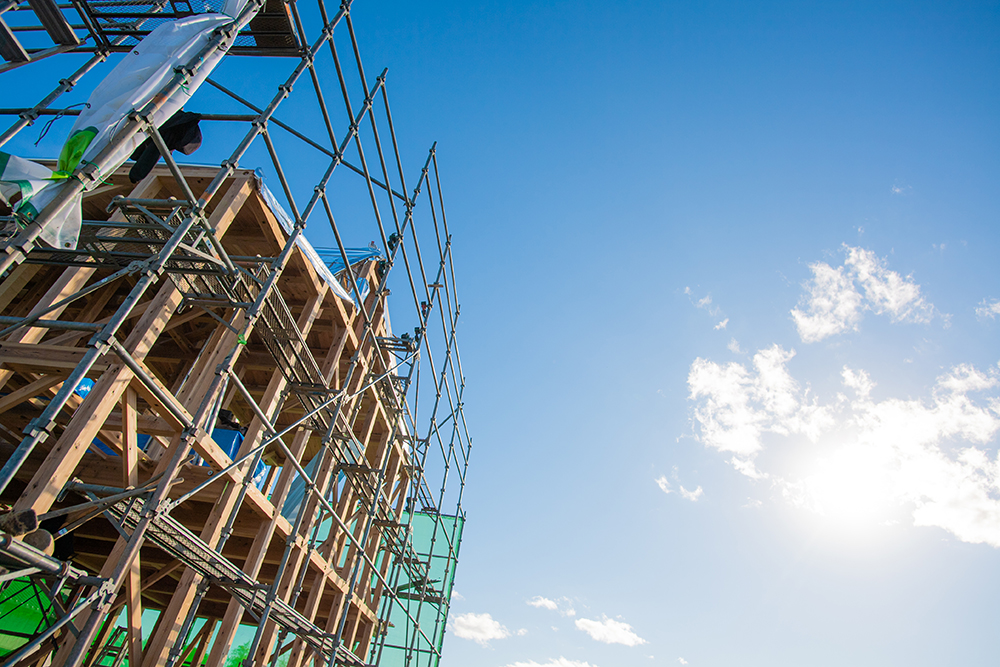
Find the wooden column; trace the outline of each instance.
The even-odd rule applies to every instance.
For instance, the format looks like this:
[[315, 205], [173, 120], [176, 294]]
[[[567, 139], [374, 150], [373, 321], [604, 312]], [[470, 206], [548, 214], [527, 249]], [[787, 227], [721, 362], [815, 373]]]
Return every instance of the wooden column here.
[[[175, 620], [171, 623], [166, 623], [148, 643], [143, 667], [163, 667], [167, 657], [166, 648], [176, 641], [180, 626], [193, 601], [200, 578], [192, 569], [186, 568], [165, 613]], [[201, 538], [212, 547], [217, 544], [227, 519], [233, 511], [237, 511], [236, 504], [239, 494], [239, 484], [229, 484], [221, 494], [201, 533]], [[280, 370], [275, 370], [260, 406], [264, 414], [270, 415], [283, 398], [287, 382]], [[256, 418], [250, 424], [238, 455], [242, 455], [251, 450], [266, 433], [266, 426]], [[298, 325], [304, 336], [307, 336], [322, 303], [322, 297], [317, 294], [309, 303], [299, 318]]]
[[[129, 665], [142, 665], [142, 639], [141, 632], [142, 618], [140, 558], [138, 554], [132, 562], [125, 581], [125, 591], [127, 603], [128, 634], [126, 643]], [[138, 487], [138, 471], [139, 451], [136, 428], [137, 424], [137, 397], [134, 390], [126, 389], [121, 403], [122, 415], [122, 461], [123, 485], [127, 488]]]
[[[276, 514], [273, 519], [265, 522], [259, 527], [244, 564], [243, 571], [256, 580], [275, 530], [275, 520], [279, 514], [297, 470], [291, 462], [286, 462], [279, 477], [272, 499]], [[213, 645], [208, 661], [209, 667], [223, 666], [244, 610], [242, 605], [234, 599], [229, 602], [217, 637]], [[290, 447], [293, 454], [300, 460], [312, 432], [303, 429], [296, 432]]]

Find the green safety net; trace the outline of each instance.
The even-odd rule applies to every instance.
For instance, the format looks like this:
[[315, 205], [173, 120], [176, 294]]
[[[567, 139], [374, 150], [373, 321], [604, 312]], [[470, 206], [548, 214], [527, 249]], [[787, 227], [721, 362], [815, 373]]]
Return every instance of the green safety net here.
[[437, 667], [442, 646], [465, 517], [432, 513], [415, 512], [411, 515], [404, 512], [400, 522], [412, 525], [409, 537], [417, 562], [397, 564], [398, 578], [388, 580], [394, 586], [399, 602], [392, 601], [386, 593], [383, 604], [389, 605], [388, 621], [373, 642], [369, 661], [384, 667]]
[[17, 651], [34, 637], [58, 620], [59, 616], [46, 589], [38, 585], [27, 576], [10, 581], [0, 592], [0, 659]]
[[[410, 526], [407, 536], [412, 562], [397, 564], [398, 578], [390, 569], [390, 580], [402, 606], [385, 595], [383, 599], [389, 610], [388, 620], [372, 643], [370, 661], [386, 667], [437, 667], [444, 638], [450, 599], [453, 588], [458, 552], [464, 525], [464, 517], [417, 512], [402, 515], [399, 523]], [[59, 616], [45, 588], [26, 577], [10, 581], [0, 592], [0, 660], [13, 653], [58, 620]], [[144, 637], [155, 621], [158, 612], [147, 610], [143, 618]], [[115, 637], [110, 639], [115, 649], [121, 650], [125, 637]], [[99, 661], [102, 667], [113, 664], [113, 654]], [[371, 583], [373, 588], [379, 583], [374, 577]], [[233, 651], [238, 652], [239, 648], [234, 641]], [[122, 625], [121, 617], [115, 625]]]

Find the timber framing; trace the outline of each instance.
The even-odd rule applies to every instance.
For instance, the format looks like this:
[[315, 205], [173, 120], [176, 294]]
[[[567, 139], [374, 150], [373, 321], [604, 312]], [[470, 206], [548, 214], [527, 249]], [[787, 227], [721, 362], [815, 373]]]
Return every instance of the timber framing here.
[[[394, 532], [405, 523], [405, 511], [430, 493], [420, 489], [421, 450], [415, 448], [404, 388], [419, 356], [419, 340], [394, 337], [387, 315], [384, 264], [369, 259], [355, 264], [342, 284], [364, 280], [370, 286], [360, 308], [316, 273], [318, 268], [279, 225], [252, 171], [237, 171], [226, 180], [205, 218], [230, 257], [275, 258], [261, 275], [281, 274], [271, 287], [271, 304], [283, 304], [296, 323], [292, 332], [264, 331], [274, 324], [260, 319], [250, 328], [254, 309], [180, 290], [180, 278], [165, 271], [131, 306], [114, 339], [87, 369], [81, 385], [93, 387], [83, 396], [73, 392], [14, 474], [0, 499], [17, 510], [33, 509], [41, 518], [59, 518], [57, 551], [77, 568], [121, 585], [98, 611], [82, 610], [75, 622], [97, 628], [92, 647], [78, 652], [83, 661], [98, 654], [120, 608], [128, 607], [126, 649], [131, 664], [160, 667], [197, 652], [210, 665], [223, 665], [239, 624], [260, 625], [254, 664], [266, 664], [276, 652], [291, 649], [291, 666], [329, 657], [322, 651], [333, 646], [343, 664], [364, 663], [386, 619], [380, 608], [391, 564], [410, 557]], [[95, 285], [99, 288], [46, 314], [36, 325], [57, 319], [75, 326], [21, 326], [0, 340], [0, 376], [7, 392], [0, 399], [0, 462], [9, 463], [23, 443], [11, 436], [33, 431], [44, 411], [93, 348], [93, 333], [115, 319], [135, 289], [134, 275], [101, 285], [117, 267], [62, 265], [41, 253], [10, 271], [0, 285], [5, 315], [26, 318]], [[131, 188], [124, 170], [109, 179], [109, 187], [85, 198], [85, 219], [96, 220], [107, 209], [116, 221], [129, 200], [168, 201], [179, 193], [167, 168], [159, 167], [141, 184]], [[139, 522], [126, 520], [129, 503], [154, 499], [153, 489], [164, 490], [153, 526], [180, 526], [205, 552], [146, 536], [125, 568], [121, 567]], [[266, 604], [252, 604], [232, 591], [243, 584], [209, 576], [199, 562], [213, 558], [236, 567], [253, 587], [268, 591]], [[305, 400], [290, 368], [303, 359], [315, 360], [326, 386]], [[233, 458], [215, 439], [235, 439], [235, 431], [211, 424], [226, 409], [243, 426], [242, 443]], [[296, 360], [277, 359], [267, 342], [277, 336], [288, 338]], [[196, 191], [209, 183], [211, 174], [185, 167], [186, 182]], [[309, 637], [275, 611], [278, 603], [318, 634]], [[161, 611], [165, 620], [143, 636], [143, 609]], [[65, 640], [56, 658], [68, 662], [73, 642]], [[255, 481], [248, 472], [263, 466], [271, 471]], [[220, 628], [209, 648], [205, 627]], [[113, 496], [145, 489], [115, 504]], [[239, 268], [253, 274], [259, 258]], [[287, 502], [297, 481], [297, 503]], [[313, 483], [320, 493], [302, 492]]]
[[[385, 72], [366, 77], [348, 0], [300, 15], [298, 3], [252, 0], [239, 13], [250, 24], [228, 51], [291, 64], [271, 97], [250, 102], [240, 82], [205, 81], [240, 113], [202, 113], [214, 136], [233, 139], [210, 167], [178, 164], [151, 120], [162, 101], [184, 89], [203, 61], [195, 54], [155, 96], [120, 120], [108, 146], [59, 184], [58, 194], [30, 218], [0, 205], [0, 511], [33, 512], [56, 540], [49, 555], [42, 541], [0, 533], [0, 634], [18, 647], [0, 654], [0, 667], [36, 665], [163, 667], [226, 665], [241, 627], [253, 629], [244, 665], [397, 665], [436, 667], [440, 656], [465, 517], [462, 501], [472, 443], [464, 412], [465, 380], [456, 336], [460, 311], [452, 244], [434, 145], [416, 179], [407, 180], [389, 106]], [[52, 8], [69, 20], [82, 43], [32, 51], [0, 71], [65, 51], [97, 48], [91, 58], [33, 107], [0, 110], [17, 119], [0, 137], [2, 149], [41, 116], [72, 116], [80, 111], [51, 106], [114, 51], [130, 48], [148, 21], [173, 18], [174, 3], [150, 2], [128, 36], [119, 31], [114, 6], [81, 0]], [[163, 162], [137, 184], [111, 157], [140, 132], [153, 141]], [[59, 221], [76, 195], [82, 196], [82, 224], [77, 247], [51, 248], [41, 239], [44, 228]], [[3, 611], [29, 592], [40, 606], [39, 622], [24, 632], [4, 627]], [[293, 91], [319, 113], [298, 128], [278, 119]], [[336, 246], [314, 249], [303, 232], [317, 219], [330, 226]], [[334, 209], [350, 211], [350, 239], [371, 247], [347, 249]], [[278, 198], [245, 162], [263, 155]], [[5, 9], [37, 13], [36, 3], [18, 0]], [[223, 29], [204, 48], [229, 49]], [[294, 163], [300, 181], [292, 180], [281, 165]]]

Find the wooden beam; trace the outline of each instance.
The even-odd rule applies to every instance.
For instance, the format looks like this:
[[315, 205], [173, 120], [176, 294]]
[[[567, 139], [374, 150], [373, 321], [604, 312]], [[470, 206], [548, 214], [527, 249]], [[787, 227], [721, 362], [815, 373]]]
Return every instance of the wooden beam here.
[[0, 17], [0, 56], [9, 62], [30, 62], [30, 56], [17, 39], [10, 27]]
[[[139, 449], [137, 439], [137, 397], [135, 391], [127, 388], [121, 401], [122, 419], [122, 480], [124, 488], [134, 488], [138, 486]], [[142, 620], [140, 556], [136, 555], [132, 562], [127, 575], [125, 592], [127, 603], [127, 652], [130, 665], [141, 665], [142, 657]]]
[[191, 667], [200, 667], [204, 658], [210, 642], [215, 625], [219, 622], [219, 618], [211, 618], [206, 620], [206, 624], [211, 623], [211, 628], [203, 637], [191, 662]]
[[[167, 611], [175, 621], [161, 628], [159, 634], [151, 638], [147, 648], [147, 657], [142, 667], [161, 667], [165, 664], [166, 654], [159, 659], [154, 656], [176, 640], [183, 619], [193, 602], [196, 588], [201, 578], [189, 567], [183, 574]], [[237, 483], [228, 486], [220, 495], [201, 533], [201, 538], [211, 546], [216, 546], [227, 518], [232, 512], [237, 511], [236, 503], [241, 485]], [[275, 369], [263, 401], [260, 406], [264, 414], [271, 414], [285, 398], [286, 379], [279, 369]], [[267, 432], [266, 426], [256, 417], [249, 426], [237, 456], [243, 456], [252, 449]], [[304, 327], [306, 336], [315, 319], [315, 313], [322, 301], [321, 296], [317, 296], [299, 319], [300, 330]], [[273, 508], [256, 487], [250, 484], [245, 499], [252, 502], [258, 494], [262, 501]], [[287, 521], [275, 511], [273, 517], [266, 517], [278, 527]]]
[[[225, 615], [208, 660], [209, 667], [220, 666], [224, 664], [243, 613], [243, 608], [237, 600], [233, 599], [228, 604]], [[249, 576], [256, 579], [275, 531], [275, 523], [272, 519], [261, 524], [250, 548], [242, 569]], [[297, 470], [289, 460], [283, 467], [273, 496], [276, 513], [280, 511]], [[295, 434], [290, 449], [296, 457], [301, 458], [309, 439], [310, 431], [300, 430]]]
[[[24, 367], [43, 370], [47, 372], [61, 372], [65, 374], [77, 366], [84, 356], [87, 350], [83, 348], [27, 343], [0, 341], [0, 360], [7, 368]], [[94, 365], [93, 372], [102, 372], [108, 369], [108, 364], [100, 361]]]
[[[151, 587], [164, 578], [169, 576], [181, 569], [183, 565], [178, 559], [172, 559], [160, 568], [157, 572], [142, 580], [140, 590], [141, 594], [146, 594]], [[123, 596], [119, 596], [110, 608], [108, 614], [112, 616], [127, 603], [127, 596]]]
[[[54, 337], [46, 343], [54, 346], [59, 345], [75, 345], [79, 339], [92, 336], [92, 332], [68, 331], [67, 332]], [[137, 318], [144, 314], [146, 309], [151, 305], [153, 299], [151, 299], [135, 305], [130, 312], [125, 316], [125, 321]], [[112, 314], [91, 323], [97, 325], [105, 325], [111, 320]]]
[[65, 380], [64, 376], [58, 375], [46, 375], [37, 379], [1, 398], [0, 399], [0, 412], [4, 412], [24, 401], [59, 385]]
[[[69, 267], [62, 272], [56, 281], [32, 309], [29, 314], [33, 314], [43, 311], [47, 308], [77, 292], [84, 287], [86, 283], [95, 272], [95, 268], [85, 267]], [[41, 328], [22, 328], [13, 332], [6, 338], [6, 342], [31, 344], [39, 342], [48, 330]], [[4, 387], [13, 373], [13, 370], [0, 368], [0, 390]], [[69, 304], [65, 304], [45, 314], [44, 319], [57, 319]]]
[[[110, 413], [118, 403], [133, 376], [129, 368], [123, 364], [114, 366], [100, 377], [15, 505], [17, 509], [34, 509], [39, 515], [47, 512], [55, 498], [69, 479], [84, 453]], [[126, 340], [124, 346], [134, 358], [141, 360], [147, 353], [158, 335], [180, 303], [182, 297], [169, 279], [163, 284], [154, 300], [153, 307], [148, 309]]]
[[7, 306], [17, 297], [20, 292], [35, 276], [42, 267], [36, 264], [19, 264], [11, 273], [8, 278], [0, 283], [0, 312], [6, 312]]
[[[182, 651], [181, 656], [177, 663], [178, 665], [182, 665], [196, 648], [202, 650], [215, 625], [217, 619], [206, 619], [206, 621], [189, 643]], [[192, 667], [196, 667], [198, 662], [192, 661]]]
[[50, 37], [55, 43], [68, 46], [74, 46], [80, 43], [70, 24], [54, 0], [28, 0], [29, 4]]

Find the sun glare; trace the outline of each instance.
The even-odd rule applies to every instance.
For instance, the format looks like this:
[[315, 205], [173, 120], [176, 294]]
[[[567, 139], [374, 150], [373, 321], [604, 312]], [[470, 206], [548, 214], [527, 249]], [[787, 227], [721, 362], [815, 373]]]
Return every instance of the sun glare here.
[[852, 443], [838, 447], [827, 456], [816, 460], [814, 472], [803, 481], [804, 503], [811, 509], [835, 523], [847, 528], [855, 529], [883, 524], [892, 512], [892, 481], [887, 457], [875, 448]]

